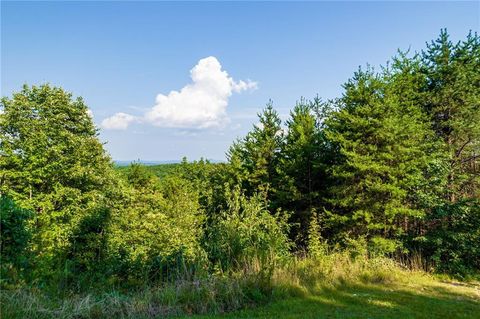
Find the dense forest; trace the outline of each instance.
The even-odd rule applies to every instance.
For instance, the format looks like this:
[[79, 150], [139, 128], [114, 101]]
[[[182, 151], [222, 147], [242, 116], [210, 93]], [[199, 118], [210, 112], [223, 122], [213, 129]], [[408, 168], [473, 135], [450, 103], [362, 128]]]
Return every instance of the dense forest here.
[[[83, 100], [60, 88], [49, 85], [25, 86], [18, 92], [0, 101], [1, 287], [8, 290], [29, 287], [49, 291], [77, 293], [105, 289], [133, 289], [181, 280], [195, 282], [203, 278], [228, 281], [254, 272], [256, 286], [242, 295], [249, 300], [256, 300], [269, 293], [266, 288], [276, 269], [294, 259], [320, 260], [335, 253], [350, 258], [387, 259], [406, 268], [417, 266], [428, 272], [449, 274], [461, 278], [476, 276], [480, 268], [480, 37], [472, 32], [462, 41], [453, 43], [445, 30], [418, 53], [400, 51], [387, 64], [377, 70], [369, 66], [359, 68], [343, 86], [343, 96], [332, 100], [300, 98], [291, 110], [289, 118], [283, 123], [271, 100], [258, 116], [258, 122], [245, 137], [235, 140], [227, 153], [227, 162], [186, 161], [157, 170], [134, 162], [127, 168], [116, 168], [98, 138], [98, 131]], [[226, 289], [215, 298], [230, 298]]]

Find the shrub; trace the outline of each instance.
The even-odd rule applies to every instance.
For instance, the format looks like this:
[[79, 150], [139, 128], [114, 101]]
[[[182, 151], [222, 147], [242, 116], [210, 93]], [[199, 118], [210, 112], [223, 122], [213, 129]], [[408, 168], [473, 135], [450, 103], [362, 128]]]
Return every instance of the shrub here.
[[324, 242], [321, 236], [320, 231], [320, 227], [318, 221], [318, 214], [314, 211], [311, 218], [309, 227], [308, 232], [308, 253], [310, 257], [314, 258], [319, 258], [323, 256], [327, 253], [327, 247], [326, 242]]
[[480, 269], [480, 203], [473, 201], [465, 201], [452, 204], [446, 204], [437, 208], [430, 218], [429, 222], [436, 226], [427, 232], [421, 245], [425, 254], [435, 262], [438, 271], [444, 271], [463, 276]]
[[212, 261], [223, 269], [236, 269], [258, 259], [260, 263], [273, 262], [280, 257], [287, 255], [290, 245], [288, 234], [289, 227], [287, 222], [288, 214], [279, 211], [273, 215], [267, 210], [265, 200], [258, 194], [248, 198], [237, 187], [232, 191], [227, 190], [226, 194], [228, 208], [215, 218], [211, 225], [209, 225], [206, 243], [206, 248]]
[[28, 253], [27, 248], [31, 237], [31, 233], [27, 225], [28, 220], [32, 217], [32, 213], [17, 206], [12, 199], [4, 195], [0, 196], [0, 232], [1, 230], [0, 245], [1, 262], [0, 271], [0, 281], [2, 285], [7, 282], [13, 283], [17, 281], [21, 275], [23, 269], [27, 267], [28, 263]]
[[200, 246], [200, 240], [203, 233], [202, 225], [204, 217], [198, 203], [198, 194], [183, 180], [176, 177], [168, 177], [160, 184], [153, 188], [143, 189], [130, 189], [126, 195], [125, 207], [120, 209], [113, 214], [108, 241], [109, 241], [109, 250], [113, 263], [113, 272], [122, 278], [141, 279], [159, 279], [165, 276], [176, 276], [178, 271], [183, 271], [204, 258], [205, 254]]
[[385, 238], [378, 236], [374, 236], [369, 240], [368, 247], [369, 252], [371, 256], [376, 257], [383, 256], [391, 254], [400, 249], [401, 249], [402, 245], [401, 244], [398, 240], [394, 240]]

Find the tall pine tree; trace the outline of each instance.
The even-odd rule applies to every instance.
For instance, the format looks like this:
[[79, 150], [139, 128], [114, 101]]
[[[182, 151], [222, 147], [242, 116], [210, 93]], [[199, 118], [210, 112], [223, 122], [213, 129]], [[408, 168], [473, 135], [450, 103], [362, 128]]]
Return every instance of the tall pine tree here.
[[447, 198], [450, 203], [454, 203], [459, 200], [471, 198], [480, 198], [480, 44], [480, 38], [477, 34], [470, 33], [465, 41], [460, 41], [455, 44], [450, 40], [446, 30], [442, 30], [439, 38], [427, 45], [427, 49], [422, 53], [423, 70], [427, 83], [425, 90], [424, 108], [430, 116], [433, 127], [440, 138], [444, 141], [450, 160], [448, 171], [448, 187], [446, 191]]
[[271, 199], [275, 198], [280, 180], [279, 164], [281, 155], [282, 144], [284, 143], [284, 136], [279, 115], [273, 108], [273, 103], [270, 101], [262, 113], [258, 114], [259, 118], [259, 123], [254, 126], [252, 131], [248, 133], [244, 139], [233, 144], [229, 151], [228, 156], [229, 160], [234, 168], [241, 173], [244, 188], [249, 195], [260, 191], [266, 198]]
[[370, 69], [357, 71], [353, 78], [346, 83], [344, 96], [339, 100], [339, 109], [327, 122], [326, 135], [335, 153], [335, 162], [329, 170], [334, 181], [330, 188], [330, 196], [328, 200], [333, 209], [327, 212], [327, 223], [334, 232], [350, 236], [364, 236], [371, 238], [378, 236], [393, 240], [402, 234], [409, 219], [422, 217], [424, 212], [417, 204], [414, 197], [425, 187], [425, 172], [430, 168], [432, 147], [428, 141], [432, 140], [432, 133], [421, 109], [396, 91], [394, 72], [386, 69], [381, 73], [376, 73]]
[[293, 211], [292, 220], [293, 224], [300, 227], [292, 229], [297, 232], [296, 239], [301, 243], [307, 238], [305, 238], [311, 217], [311, 213], [313, 209], [319, 205], [320, 192], [322, 187], [324, 178], [321, 173], [320, 160], [322, 152], [321, 134], [313, 108], [316, 102], [311, 102], [301, 98], [290, 113], [290, 117], [286, 122], [286, 131], [285, 142], [282, 149], [281, 168], [283, 175], [283, 181], [279, 188], [278, 196], [279, 204], [283, 208]]

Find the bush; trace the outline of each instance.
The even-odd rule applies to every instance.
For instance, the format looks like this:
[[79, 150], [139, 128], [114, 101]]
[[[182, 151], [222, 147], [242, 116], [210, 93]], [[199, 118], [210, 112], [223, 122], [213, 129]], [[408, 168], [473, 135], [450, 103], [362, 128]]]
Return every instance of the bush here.
[[1, 265], [0, 280], [3, 286], [4, 283], [14, 283], [20, 278], [23, 270], [28, 266], [28, 252], [27, 248], [32, 235], [28, 227], [28, 221], [32, 216], [31, 212], [17, 206], [9, 197], [2, 195], [0, 198], [0, 230], [1, 232], [0, 243]]
[[121, 278], [129, 278], [135, 280], [156, 280], [166, 277], [177, 276], [179, 271], [185, 271], [198, 262], [204, 260], [205, 254], [200, 245], [202, 234], [203, 215], [198, 203], [198, 194], [183, 180], [177, 177], [168, 177], [160, 184], [152, 188], [129, 189], [123, 206], [113, 214], [108, 239], [109, 251], [112, 261], [113, 273]]
[[369, 252], [371, 256], [376, 257], [385, 256], [393, 253], [398, 250], [402, 248], [402, 244], [398, 240], [394, 240], [385, 238], [378, 236], [374, 236], [369, 240], [368, 247]]
[[318, 221], [318, 214], [314, 211], [313, 211], [308, 231], [308, 254], [311, 258], [315, 259], [316, 258], [320, 258], [326, 254], [328, 249], [326, 242], [322, 238], [320, 232], [320, 227]]
[[288, 215], [279, 211], [273, 215], [267, 210], [265, 200], [258, 194], [248, 198], [237, 188], [232, 191], [227, 190], [226, 195], [228, 208], [215, 218], [208, 228], [206, 248], [212, 261], [220, 266], [222, 270], [237, 269], [253, 261], [259, 261], [265, 265], [267, 261], [273, 262], [280, 257], [287, 255], [291, 244], [288, 238], [289, 227], [287, 221]]
[[437, 208], [430, 218], [429, 222], [435, 226], [425, 236], [421, 245], [425, 254], [435, 262], [438, 271], [444, 271], [461, 276], [480, 270], [480, 203], [473, 201], [466, 201], [453, 204], [446, 204]]

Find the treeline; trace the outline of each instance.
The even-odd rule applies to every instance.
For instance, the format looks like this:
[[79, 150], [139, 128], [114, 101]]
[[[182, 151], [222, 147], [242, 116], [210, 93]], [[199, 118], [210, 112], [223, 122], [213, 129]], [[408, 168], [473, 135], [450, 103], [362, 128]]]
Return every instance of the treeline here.
[[419, 255], [436, 271], [467, 275], [480, 270], [480, 36], [470, 33], [464, 41], [453, 44], [443, 30], [438, 39], [428, 44], [425, 50], [416, 54], [400, 53], [380, 70], [360, 69], [345, 83], [343, 96], [330, 101], [300, 99], [284, 124], [270, 102], [259, 116], [259, 121], [245, 137], [235, 142], [228, 152], [228, 163], [184, 162], [160, 179], [140, 164], [134, 164], [127, 170], [116, 170], [98, 139], [98, 134], [84, 102], [59, 88], [48, 86], [26, 86], [19, 92], [2, 99], [0, 119], [1, 265], [2, 286], [30, 284], [81, 289], [97, 285], [121, 286], [172, 280], [178, 277], [233, 273], [256, 261], [266, 276], [275, 264], [295, 254], [319, 254], [344, 249], [372, 256], [389, 256], [402, 261]]
[[229, 162], [243, 190], [249, 195], [259, 192], [266, 197], [271, 212], [280, 209], [293, 212], [289, 220], [292, 227], [291, 237], [299, 247], [308, 248], [309, 226], [313, 218], [319, 224], [321, 239], [329, 246], [346, 246], [361, 243], [372, 253], [387, 254], [398, 256], [420, 253], [438, 270], [464, 273], [469, 270], [480, 269], [480, 125], [480, 38], [475, 34], [469, 34], [466, 40], [453, 44], [444, 30], [438, 39], [428, 44], [425, 50], [412, 56], [402, 51], [378, 72], [369, 67], [359, 70], [345, 83], [343, 97], [325, 102], [316, 97], [313, 101], [300, 100], [290, 113], [290, 118], [283, 124], [270, 102], [259, 116], [259, 122], [245, 138], [236, 142], [229, 151]]

